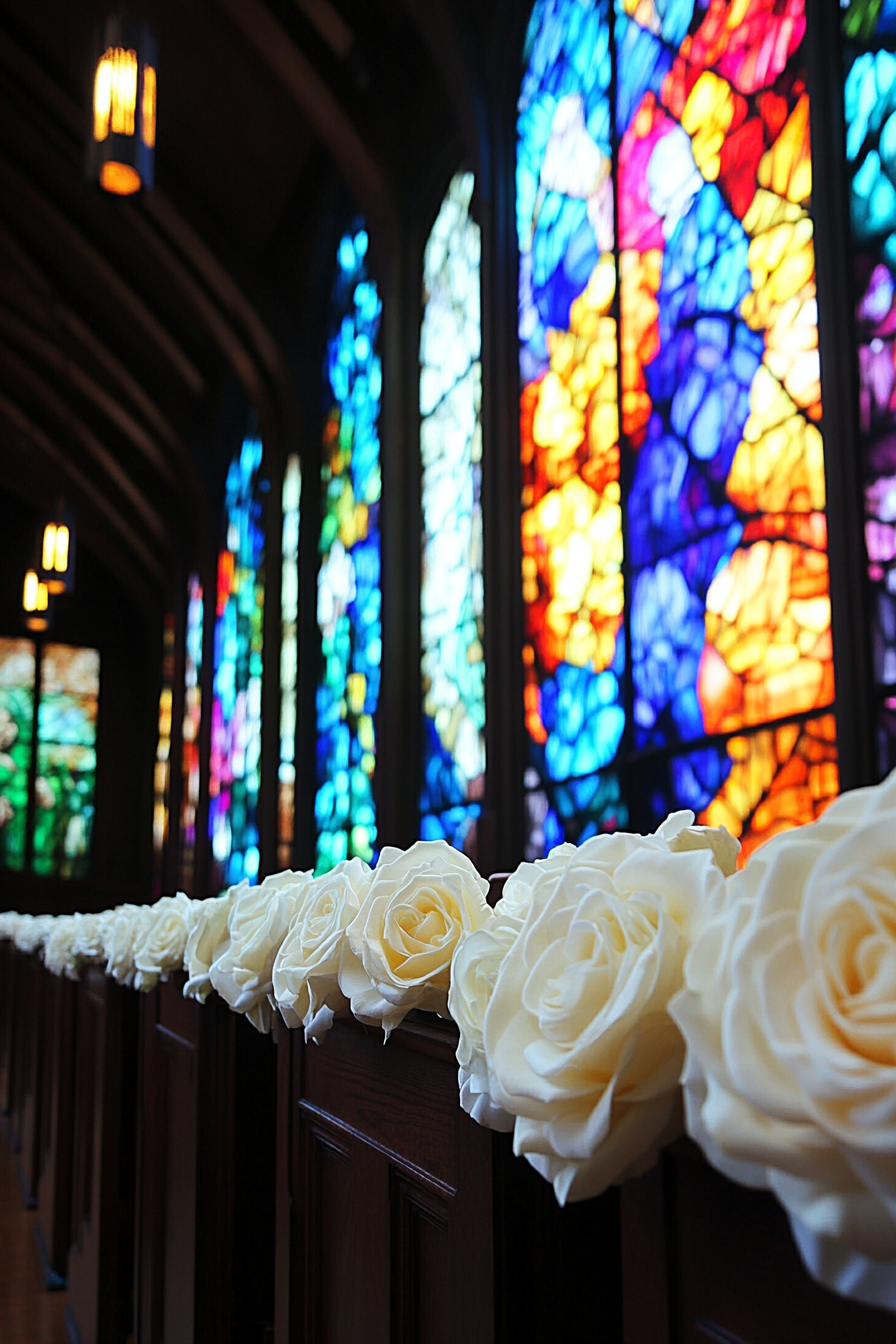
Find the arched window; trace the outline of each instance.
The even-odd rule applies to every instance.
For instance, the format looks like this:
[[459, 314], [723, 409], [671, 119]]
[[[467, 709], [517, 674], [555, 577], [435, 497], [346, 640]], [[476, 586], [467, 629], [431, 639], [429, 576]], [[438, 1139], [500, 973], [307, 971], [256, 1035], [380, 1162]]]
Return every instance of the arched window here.
[[859, 425], [863, 450], [866, 543], [869, 578], [873, 596], [873, 656], [877, 693], [878, 763], [881, 776], [896, 766], [896, 374], [894, 368], [896, 325], [896, 56], [892, 49], [896, 35], [896, 5], [853, 1], [842, 22], [847, 40], [845, 93], [846, 145], [851, 187], [851, 211], [855, 264], [855, 310], [859, 379]]
[[610, 0], [537, 0], [527, 33], [519, 108], [517, 178], [526, 689], [528, 854], [627, 823], [642, 827], [684, 806], [741, 836], [745, 854], [776, 831], [813, 818], [838, 789], [815, 288], [808, 108], [803, 58], [804, 0], [742, 4]]
[[378, 420], [382, 389], [382, 371], [377, 345], [381, 306], [375, 283], [366, 276], [367, 233], [360, 224], [339, 242], [325, 377], [326, 414], [322, 470], [323, 501], [317, 611], [323, 655], [317, 694], [317, 872], [324, 872], [348, 856], [371, 860], [376, 846], [376, 816], [372, 785], [376, 750], [374, 720], [379, 694], [382, 645], [381, 612], [379, 505], [381, 490]]
[[218, 559], [209, 789], [209, 830], [213, 859], [211, 889], [257, 878], [260, 864], [258, 804], [260, 786], [265, 534], [263, 501], [269, 485], [262, 475], [263, 446], [259, 439], [247, 436], [228, 470], [225, 489], [224, 540]]
[[423, 750], [420, 835], [425, 839], [443, 839], [472, 853], [484, 789], [485, 751], [481, 478], [482, 433], [481, 429], [480, 228], [469, 213], [474, 186], [473, 173], [458, 173], [451, 182], [426, 245], [423, 274], [423, 315], [420, 346], [420, 391], [423, 544], [421, 591], [421, 628], [423, 715]]

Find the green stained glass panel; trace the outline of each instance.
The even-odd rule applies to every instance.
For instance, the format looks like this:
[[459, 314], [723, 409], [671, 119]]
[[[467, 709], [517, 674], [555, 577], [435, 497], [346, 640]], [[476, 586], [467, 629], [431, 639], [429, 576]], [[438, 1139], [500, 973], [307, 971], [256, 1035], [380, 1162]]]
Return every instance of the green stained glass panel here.
[[95, 751], [100, 659], [97, 650], [50, 644], [44, 647], [41, 664], [41, 700], [38, 713], [37, 773], [35, 785], [34, 872], [43, 875], [55, 874], [67, 878], [87, 875], [93, 827], [96, 760]]
[[1, 638], [0, 643], [0, 869], [21, 870], [24, 866], [25, 856], [29, 768], [31, 759], [35, 669], [34, 645], [29, 640]]

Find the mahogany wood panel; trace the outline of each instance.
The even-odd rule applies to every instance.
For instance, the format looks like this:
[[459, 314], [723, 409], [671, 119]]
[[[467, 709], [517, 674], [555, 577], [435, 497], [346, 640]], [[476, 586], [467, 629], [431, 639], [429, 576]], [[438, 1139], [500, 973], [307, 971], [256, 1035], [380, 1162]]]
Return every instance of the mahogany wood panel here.
[[75, 1102], [72, 1197], [72, 1244], [69, 1256], [67, 1321], [72, 1338], [82, 1344], [122, 1344], [133, 1331], [133, 1278], [137, 1030], [137, 995], [106, 977], [100, 969], [91, 967], [81, 973], [75, 1056]]
[[276, 1057], [273, 1045], [214, 996], [203, 1006], [182, 997], [183, 974], [176, 974], [150, 994], [140, 996], [137, 1243], [135, 1261], [135, 1340], [144, 1344], [260, 1344], [273, 1323], [275, 1101]]
[[0, 940], [0, 1117], [6, 1117], [10, 1111], [13, 1049], [13, 1025], [16, 999], [15, 986], [15, 950], [11, 941]]
[[[278, 1275], [278, 1291], [289, 1291], [288, 1311], [278, 1312], [278, 1344], [352, 1344], [441, 1344], [442, 1340], [484, 1344], [493, 1338], [491, 1188], [491, 1138], [458, 1108], [454, 1028], [425, 1017], [397, 1028], [384, 1050], [382, 1034], [352, 1021], [336, 1023], [323, 1047], [305, 1047], [298, 1031], [281, 1048], [281, 1101], [292, 1115], [291, 1169], [284, 1174], [291, 1195], [290, 1273]], [[286, 1048], [292, 1053], [291, 1071], [282, 1058]]]
[[711, 1169], [693, 1144], [683, 1139], [664, 1154], [660, 1169], [623, 1189], [623, 1209], [626, 1321], [625, 1344], [708, 1344], [883, 1344], [896, 1338], [896, 1325], [891, 1314], [854, 1304], [818, 1286], [801, 1266], [785, 1214], [771, 1194], [736, 1186]]
[[70, 980], [53, 976], [44, 970], [45, 1028], [43, 1038], [42, 1096], [40, 1139], [40, 1170], [37, 1199], [38, 1207], [36, 1230], [48, 1287], [58, 1288], [64, 1285], [71, 1234], [71, 1212], [74, 1105], [74, 1061], [78, 997], [78, 986]]
[[33, 1208], [36, 1203], [37, 1189], [40, 1172], [40, 1135], [43, 1074], [42, 1069], [44, 1014], [44, 983], [46, 975], [37, 953], [22, 957], [18, 988], [21, 1011], [18, 1017], [19, 1085], [16, 1109], [16, 1145], [18, 1153], [17, 1172], [26, 1207]]

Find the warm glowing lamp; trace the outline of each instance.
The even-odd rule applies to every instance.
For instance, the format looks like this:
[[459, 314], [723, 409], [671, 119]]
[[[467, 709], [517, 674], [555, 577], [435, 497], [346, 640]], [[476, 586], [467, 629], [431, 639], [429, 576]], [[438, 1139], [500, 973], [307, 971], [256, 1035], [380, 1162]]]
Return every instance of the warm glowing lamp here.
[[110, 193], [125, 196], [151, 188], [154, 180], [154, 156], [156, 137], [157, 45], [145, 22], [138, 23], [122, 14], [108, 17], [97, 38], [93, 75], [86, 169], [88, 178]]
[[39, 563], [37, 567], [37, 576], [50, 594], [56, 595], [72, 591], [74, 586], [75, 530], [74, 513], [61, 505], [56, 512], [44, 525], [38, 541]]
[[49, 626], [49, 595], [47, 587], [40, 579], [36, 571], [32, 569], [26, 572], [23, 587], [23, 608], [26, 615], [26, 624], [29, 629], [36, 632], [44, 632]]

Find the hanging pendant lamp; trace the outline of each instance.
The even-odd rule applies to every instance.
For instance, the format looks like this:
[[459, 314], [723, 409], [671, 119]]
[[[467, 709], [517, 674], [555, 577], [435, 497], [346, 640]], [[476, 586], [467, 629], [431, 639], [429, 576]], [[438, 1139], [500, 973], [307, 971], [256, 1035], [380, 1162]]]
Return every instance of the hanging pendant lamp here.
[[133, 20], [125, 14], [108, 16], [99, 33], [94, 55], [90, 123], [86, 153], [86, 177], [111, 194], [127, 196], [152, 187], [154, 179], [154, 157], [156, 137], [157, 77], [157, 44], [146, 23]]

